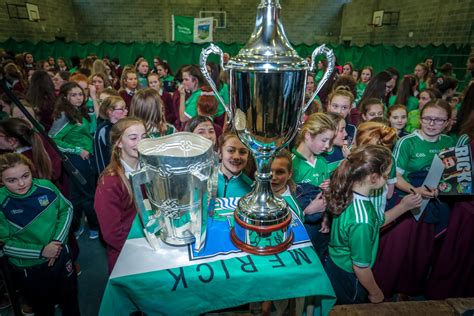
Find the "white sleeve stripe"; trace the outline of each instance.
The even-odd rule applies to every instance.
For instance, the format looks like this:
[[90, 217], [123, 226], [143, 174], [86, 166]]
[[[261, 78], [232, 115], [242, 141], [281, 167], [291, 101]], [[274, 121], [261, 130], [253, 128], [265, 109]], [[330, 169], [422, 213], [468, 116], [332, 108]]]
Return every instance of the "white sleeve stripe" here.
[[41, 250], [36, 250], [19, 248], [7, 246], [4, 247], [5, 254], [9, 255], [13, 257], [31, 258], [35, 259], [39, 258], [41, 254]]
[[356, 222], [359, 223], [368, 223], [368, 214], [364, 204], [363, 201], [361, 201], [356, 199], [354, 207], [356, 212]]
[[[360, 221], [359, 218], [357, 207], [356, 208], [354, 203], [354, 213], [356, 217], [356, 223], [358, 223]], [[357, 204], [357, 199], [356, 202]]]

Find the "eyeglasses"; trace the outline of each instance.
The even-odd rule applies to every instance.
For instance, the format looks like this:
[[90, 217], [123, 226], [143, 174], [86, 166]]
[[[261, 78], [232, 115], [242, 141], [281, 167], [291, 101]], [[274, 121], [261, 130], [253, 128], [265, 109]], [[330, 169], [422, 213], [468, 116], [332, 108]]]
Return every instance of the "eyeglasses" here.
[[446, 119], [436, 118], [428, 117], [421, 117], [421, 119], [422, 123], [427, 124], [435, 123], [433, 124], [437, 125], [441, 125], [443, 124], [448, 120]]
[[128, 109], [126, 108], [115, 108], [112, 110], [117, 111], [128, 111]]

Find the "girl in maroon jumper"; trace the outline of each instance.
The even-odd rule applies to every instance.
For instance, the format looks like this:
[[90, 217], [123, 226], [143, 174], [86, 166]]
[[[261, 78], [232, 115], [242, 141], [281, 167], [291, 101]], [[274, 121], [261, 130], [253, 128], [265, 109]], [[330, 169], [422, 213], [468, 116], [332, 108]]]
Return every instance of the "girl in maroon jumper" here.
[[133, 68], [125, 68], [122, 73], [121, 80], [121, 87], [119, 91], [119, 95], [123, 98], [130, 113], [130, 108], [131, 100], [133, 96], [136, 92], [138, 84], [137, 74]]
[[174, 125], [177, 118], [177, 114], [173, 106], [173, 102], [172, 95], [168, 92], [163, 89], [162, 83], [158, 74], [154, 73], [150, 73], [147, 78], [148, 82], [148, 87], [158, 91], [163, 102], [164, 106], [165, 118], [168, 123]]
[[128, 178], [129, 174], [139, 168], [137, 145], [140, 140], [146, 136], [146, 129], [144, 123], [140, 120], [136, 118], [125, 118], [118, 121], [112, 128], [110, 132], [110, 138], [113, 145], [111, 161], [104, 171], [99, 179], [96, 191], [94, 204], [103, 237], [107, 247], [108, 265], [109, 273], [111, 273], [122, 248], [127, 238], [136, 213], [133, 196]]

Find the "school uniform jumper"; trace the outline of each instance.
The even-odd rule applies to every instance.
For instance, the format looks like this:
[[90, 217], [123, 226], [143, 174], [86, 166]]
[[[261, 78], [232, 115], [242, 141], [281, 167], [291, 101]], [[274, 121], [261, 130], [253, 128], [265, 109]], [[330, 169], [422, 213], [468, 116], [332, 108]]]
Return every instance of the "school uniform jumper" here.
[[133, 221], [137, 213], [134, 202], [130, 197], [124, 183], [119, 176], [108, 176], [101, 177], [98, 183], [95, 195], [94, 206], [96, 210], [103, 238], [107, 247], [108, 271], [111, 273], [129, 233]]

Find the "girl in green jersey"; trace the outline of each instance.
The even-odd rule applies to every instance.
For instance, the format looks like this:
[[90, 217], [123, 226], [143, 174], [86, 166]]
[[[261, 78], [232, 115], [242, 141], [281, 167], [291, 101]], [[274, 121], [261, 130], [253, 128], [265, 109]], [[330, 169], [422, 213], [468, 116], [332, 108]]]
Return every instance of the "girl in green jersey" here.
[[249, 156], [249, 151], [245, 145], [240, 140], [236, 134], [232, 133], [225, 133], [219, 139], [220, 146], [219, 153], [219, 157], [221, 160], [218, 176], [218, 182], [217, 197], [241, 197], [251, 191], [252, 180], [243, 173], [244, 168], [246, 167]]
[[[372, 271], [378, 249], [379, 229], [386, 222], [392, 221], [406, 211], [402, 209], [384, 214], [377, 213], [369, 198], [370, 192], [384, 186], [389, 175], [392, 162], [390, 150], [380, 145], [369, 145], [356, 148], [331, 176], [331, 185], [324, 193], [327, 203], [327, 209], [334, 216], [331, 231], [331, 237], [329, 245], [329, 256], [324, 264], [336, 294], [338, 303], [347, 304], [367, 302], [378, 303], [383, 301], [384, 295], [374, 278]], [[421, 196], [413, 194], [411, 198], [411, 204], [416, 205], [421, 202]]]

